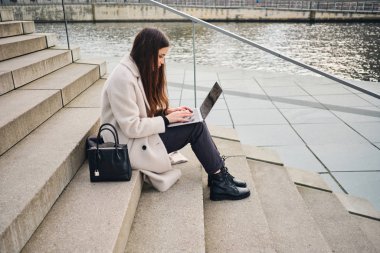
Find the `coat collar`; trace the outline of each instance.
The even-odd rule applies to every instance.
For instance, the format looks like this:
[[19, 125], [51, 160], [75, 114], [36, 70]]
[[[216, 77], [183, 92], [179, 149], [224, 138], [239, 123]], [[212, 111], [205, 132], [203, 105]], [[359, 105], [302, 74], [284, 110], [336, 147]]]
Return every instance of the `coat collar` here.
[[133, 75], [139, 78], [140, 78], [140, 73], [138, 68], [135, 62], [132, 57], [128, 54], [124, 56], [121, 61], [121, 64], [125, 65], [131, 72]]
[[132, 57], [128, 54], [122, 58], [122, 59], [120, 63], [126, 66], [137, 79], [137, 83], [139, 88], [140, 88], [142, 95], [143, 93], [143, 98], [146, 106], [149, 111], [150, 109], [150, 107], [148, 101], [146, 97], [145, 91], [143, 87], [139, 70], [135, 62]]

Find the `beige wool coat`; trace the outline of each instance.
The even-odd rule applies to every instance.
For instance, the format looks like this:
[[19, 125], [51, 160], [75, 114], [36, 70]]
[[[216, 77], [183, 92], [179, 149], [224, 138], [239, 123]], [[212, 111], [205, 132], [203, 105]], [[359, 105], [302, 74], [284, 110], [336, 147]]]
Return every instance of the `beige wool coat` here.
[[[165, 133], [165, 124], [162, 117], [147, 117], [147, 109], [149, 105], [144, 90], [137, 65], [131, 57], [127, 54], [120, 62], [108, 78], [103, 88], [101, 106], [101, 123], [109, 123], [113, 124], [118, 132], [120, 143], [127, 144], [132, 168], [141, 171], [144, 175], [144, 180], [153, 185], [158, 191], [165, 191], [171, 187], [179, 178], [181, 174], [180, 170], [172, 168], [168, 153], [158, 133]], [[113, 141], [113, 136], [105, 130], [103, 137], [105, 141]]]

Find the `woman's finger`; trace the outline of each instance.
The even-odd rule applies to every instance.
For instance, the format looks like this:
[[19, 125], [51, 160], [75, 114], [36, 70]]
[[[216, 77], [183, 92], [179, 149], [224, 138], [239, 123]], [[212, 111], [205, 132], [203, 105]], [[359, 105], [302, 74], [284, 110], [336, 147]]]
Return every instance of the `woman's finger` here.
[[190, 107], [186, 106], [181, 106], [177, 108], [182, 111], [185, 110], [187, 110], [191, 112], [192, 112], [192, 109]]

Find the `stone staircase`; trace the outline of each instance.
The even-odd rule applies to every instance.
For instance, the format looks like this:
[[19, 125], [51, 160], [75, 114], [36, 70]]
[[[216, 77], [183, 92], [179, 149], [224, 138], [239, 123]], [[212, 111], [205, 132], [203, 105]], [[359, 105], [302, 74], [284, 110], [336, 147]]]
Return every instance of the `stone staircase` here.
[[34, 22], [13, 22], [11, 13], [1, 10], [0, 37], [0, 136], [1, 142], [0, 155], [0, 252], [198, 252], [380, 252], [380, 215], [366, 200], [345, 195], [333, 193], [318, 174], [286, 167], [272, 150], [241, 145], [235, 130], [218, 127], [209, 127], [215, 142], [222, 154], [227, 156], [226, 162], [231, 174], [245, 180], [252, 193], [250, 198], [239, 201], [210, 202], [206, 175], [190, 148], [186, 147], [181, 151], [190, 161], [176, 166], [181, 169], [183, 174], [180, 180], [167, 192], [161, 193], [144, 184], [140, 173], [134, 171], [130, 182], [90, 183], [85, 153], [85, 141], [88, 135], [95, 133], [99, 125], [100, 105], [100, 92], [104, 83], [105, 65], [104, 61], [80, 59], [79, 48], [67, 50], [54, 44], [54, 34], [34, 34]]

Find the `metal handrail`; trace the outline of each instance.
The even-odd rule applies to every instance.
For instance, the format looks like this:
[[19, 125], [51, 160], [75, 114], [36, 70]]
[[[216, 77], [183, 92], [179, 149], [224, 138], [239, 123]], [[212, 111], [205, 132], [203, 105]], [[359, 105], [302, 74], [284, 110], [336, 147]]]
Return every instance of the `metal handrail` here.
[[67, 25], [66, 13], [65, 9], [64, 0], [62, 0], [62, 6], [63, 16], [65, 27], [66, 37], [68, 50], [72, 49], [70, 47], [69, 37]]
[[344, 85], [354, 89], [362, 92], [373, 97], [380, 99], [380, 95], [357, 86], [348, 81], [345, 80], [306, 64], [291, 58], [274, 50], [267, 48], [256, 43], [248, 39], [236, 34], [223, 29], [219, 27], [197, 18], [166, 5], [156, 1], [152, 0], [144, 0], [147, 2], [165, 9], [176, 14], [201, 25], [210, 28], [242, 42], [250, 45], [284, 60], [285, 60], [299, 66], [318, 74], [340, 83]]

